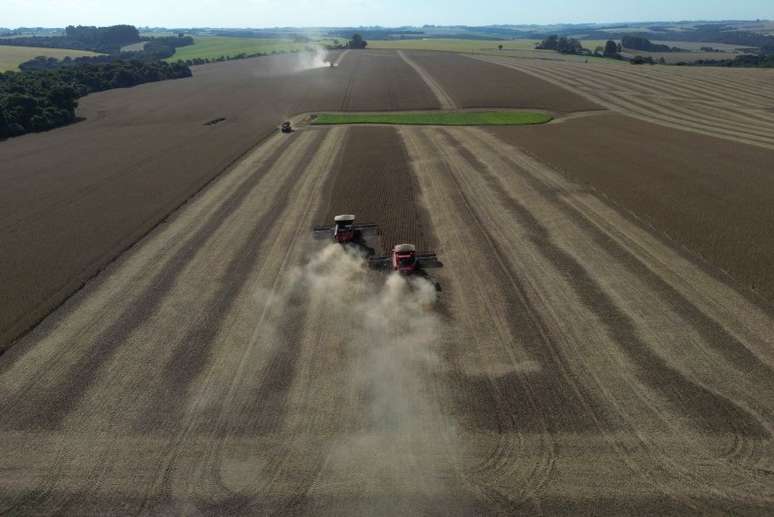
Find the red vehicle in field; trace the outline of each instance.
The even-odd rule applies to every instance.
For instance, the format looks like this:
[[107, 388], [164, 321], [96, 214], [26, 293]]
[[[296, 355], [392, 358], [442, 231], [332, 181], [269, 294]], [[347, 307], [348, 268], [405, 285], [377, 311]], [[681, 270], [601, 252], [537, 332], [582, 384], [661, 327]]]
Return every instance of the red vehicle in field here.
[[411, 274], [423, 272], [424, 269], [442, 267], [442, 263], [438, 259], [436, 253], [417, 253], [416, 248], [413, 244], [398, 244], [392, 248], [390, 256], [369, 258], [369, 267], [376, 269], [390, 269], [402, 274]]
[[369, 254], [373, 254], [373, 250], [366, 245], [366, 237], [370, 235], [375, 235], [378, 231], [378, 226], [375, 224], [355, 224], [355, 215], [347, 214], [334, 216], [334, 225], [327, 225], [315, 226], [313, 229], [314, 238], [319, 239], [331, 238], [336, 242], [343, 244], [353, 244], [366, 248]]

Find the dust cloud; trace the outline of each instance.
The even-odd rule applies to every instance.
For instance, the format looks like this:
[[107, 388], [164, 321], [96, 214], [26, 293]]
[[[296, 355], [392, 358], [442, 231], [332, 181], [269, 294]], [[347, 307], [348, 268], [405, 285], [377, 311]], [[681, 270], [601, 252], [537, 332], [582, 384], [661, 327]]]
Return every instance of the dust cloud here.
[[298, 72], [301, 71], [319, 68], [330, 66], [328, 54], [326, 50], [316, 44], [309, 50], [296, 54], [297, 60], [295, 64], [294, 71]]
[[[433, 393], [433, 375], [440, 366], [438, 348], [442, 332], [442, 321], [433, 309], [437, 294], [435, 286], [422, 277], [407, 277], [394, 273], [385, 277], [368, 272], [365, 259], [354, 250], [335, 245], [328, 245], [314, 255], [306, 265], [291, 273], [292, 296], [280, 298], [292, 299], [303, 293], [312, 312], [321, 311], [324, 321], [346, 321], [341, 327], [347, 353], [345, 384], [337, 388], [353, 403], [344, 410], [348, 432], [337, 436], [331, 446], [324, 475], [327, 483], [350, 485], [354, 493], [361, 494], [368, 513], [380, 513], [380, 508], [371, 507], [384, 491], [414, 500], [418, 497], [430, 497], [446, 489], [440, 481], [451, 469], [445, 460], [454, 425], [441, 413], [437, 397]], [[394, 512], [395, 507], [383, 508], [387, 514]]]

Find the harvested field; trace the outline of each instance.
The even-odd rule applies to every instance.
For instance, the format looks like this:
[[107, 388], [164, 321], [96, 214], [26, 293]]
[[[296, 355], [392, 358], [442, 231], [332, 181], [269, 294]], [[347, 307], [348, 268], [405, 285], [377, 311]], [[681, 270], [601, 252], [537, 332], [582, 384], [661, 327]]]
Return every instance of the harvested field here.
[[543, 109], [562, 113], [600, 109], [601, 106], [583, 97], [569, 93], [563, 88], [538, 80], [529, 74], [519, 73], [515, 70], [504, 72], [492, 64], [450, 53], [432, 52], [407, 51], [403, 52], [432, 76], [460, 108], [478, 108], [487, 107]]
[[518, 60], [485, 56], [476, 56], [480, 59], [550, 81], [605, 107], [639, 119], [672, 128], [685, 130], [751, 145], [774, 149], [774, 120], [767, 110], [774, 105], [774, 70], [760, 69], [729, 69], [720, 67], [606, 66], [592, 61], [585, 63], [553, 62]]
[[[303, 55], [275, 56], [195, 67], [192, 79], [148, 84], [134, 88], [104, 92], [81, 99], [80, 114], [86, 121], [50, 132], [30, 135], [0, 143], [0, 218], [0, 243], [0, 350], [79, 287], [85, 281], [241, 155], [272, 132], [280, 122], [295, 114], [317, 110], [378, 109], [433, 109], [438, 103], [419, 77], [399, 57], [365, 52], [348, 53], [336, 68], [304, 69]], [[221, 122], [210, 126], [205, 123], [222, 118]]]
[[[492, 129], [493, 134], [550, 164], [578, 183], [590, 186], [627, 212], [720, 269], [727, 272], [746, 288], [764, 297], [770, 302], [774, 301], [774, 270], [770, 261], [774, 254], [774, 236], [770, 230], [774, 222], [774, 209], [770, 202], [774, 186], [772, 171], [774, 152], [638, 121], [618, 114], [605, 114], [590, 118], [579, 118], [541, 127]], [[556, 146], [556, 141], [563, 141], [566, 145]]]
[[[763, 513], [774, 504], [772, 430], [774, 423], [774, 317], [618, 211], [599, 196], [481, 128], [306, 127], [290, 135], [273, 135], [147, 236], [0, 358], [0, 470], [0, 511], [13, 513], [290, 514], [354, 515], [402, 513], [600, 515]], [[434, 274], [444, 290], [438, 294], [418, 280], [411, 289], [401, 277], [366, 274], [360, 259], [310, 239], [310, 226], [345, 210], [382, 225], [385, 241], [410, 239], [437, 250], [446, 266]]]

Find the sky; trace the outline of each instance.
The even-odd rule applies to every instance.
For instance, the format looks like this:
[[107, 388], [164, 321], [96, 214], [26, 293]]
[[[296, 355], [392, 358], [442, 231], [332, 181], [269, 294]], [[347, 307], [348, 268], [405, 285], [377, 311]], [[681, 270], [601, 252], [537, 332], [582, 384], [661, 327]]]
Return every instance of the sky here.
[[129, 0], [0, 0], [0, 27], [38, 26], [61, 27], [72, 24], [104, 26], [125, 23], [138, 26], [173, 27], [262, 27], [369, 26], [470, 25], [509, 24], [598, 23], [649, 21], [774, 19], [774, 0], [466, 0]]

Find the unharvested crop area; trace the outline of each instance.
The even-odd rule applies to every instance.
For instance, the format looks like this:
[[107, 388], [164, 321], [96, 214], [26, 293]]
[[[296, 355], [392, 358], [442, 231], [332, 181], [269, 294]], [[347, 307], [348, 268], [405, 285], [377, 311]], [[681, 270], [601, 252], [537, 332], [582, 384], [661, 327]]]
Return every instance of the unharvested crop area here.
[[[0, 512], [23, 514], [453, 514], [640, 515], [767, 514], [774, 503], [774, 313], [769, 302], [721, 272], [718, 257], [699, 258], [696, 249], [713, 240], [724, 250], [773, 242], [764, 232], [739, 230], [754, 220], [769, 228], [774, 218], [765, 199], [774, 189], [764, 169], [771, 150], [652, 124], [609, 110], [529, 74], [459, 56], [441, 56], [458, 78], [438, 73], [428, 54], [351, 53], [334, 69], [291, 71], [285, 57], [266, 61], [274, 71], [244, 61], [199, 69], [193, 80], [86, 98], [95, 117], [70, 128], [13, 142], [18, 198], [2, 242], [20, 228], [10, 252], [3, 248], [3, 273], [43, 250], [56, 257], [105, 245], [105, 235], [125, 236], [144, 227], [149, 232], [0, 356]], [[270, 133], [270, 116], [340, 110], [346, 99], [369, 99], [357, 90], [368, 83], [374, 105], [407, 98], [395, 109], [418, 110], [474, 101], [464, 84], [472, 71], [507, 78], [485, 88], [511, 108], [520, 101], [545, 103], [557, 120], [532, 127], [300, 126], [291, 134]], [[360, 255], [311, 238], [311, 228], [341, 212], [379, 225], [377, 254], [402, 241], [437, 253], [444, 267], [430, 271], [432, 281], [368, 271]], [[111, 129], [115, 155], [138, 156], [132, 167], [97, 155], [115, 168], [103, 178], [74, 158], [45, 169], [24, 142], [75, 148], [83, 135], [97, 137]], [[66, 276], [41, 268], [10, 286], [20, 293]], [[150, 208], [162, 213], [216, 174], [213, 181], [159, 225]], [[727, 258], [750, 271], [766, 272], [769, 266], [741, 253]], [[401, 78], [358, 82], [350, 66]], [[153, 113], [151, 107], [176, 93], [185, 107]], [[170, 154], [200, 148], [183, 167]], [[213, 160], [234, 162], [219, 176]], [[205, 127], [219, 113], [225, 121]]]

